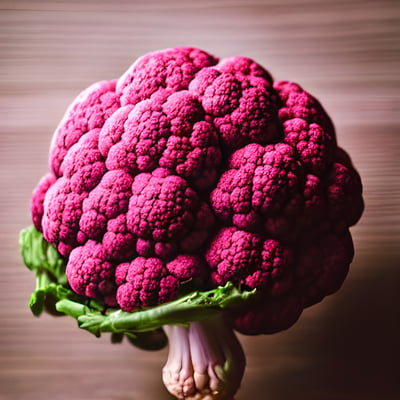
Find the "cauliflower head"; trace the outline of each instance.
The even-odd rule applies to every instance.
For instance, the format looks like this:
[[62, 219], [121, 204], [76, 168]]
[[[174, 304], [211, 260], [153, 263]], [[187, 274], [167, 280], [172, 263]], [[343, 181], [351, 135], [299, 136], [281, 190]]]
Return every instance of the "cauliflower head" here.
[[197, 48], [179, 47], [147, 54], [140, 58], [117, 80], [98, 82], [86, 89], [74, 100], [54, 133], [49, 156], [49, 172], [39, 183], [32, 196], [31, 212], [34, 225], [65, 259], [68, 283], [74, 292], [128, 312], [165, 303], [178, 297], [187, 285], [199, 290], [207, 290], [229, 283], [243, 290], [257, 290], [257, 300], [249, 307], [240, 307], [232, 313], [233, 327], [245, 334], [272, 333], [292, 326], [304, 309], [337, 290], [344, 280], [353, 257], [353, 247], [349, 227], [357, 222], [363, 210], [362, 189], [360, 178], [345, 151], [338, 147], [332, 122], [318, 101], [297, 84], [287, 81], [277, 81], [260, 65], [247, 57], [232, 57], [221, 60]]

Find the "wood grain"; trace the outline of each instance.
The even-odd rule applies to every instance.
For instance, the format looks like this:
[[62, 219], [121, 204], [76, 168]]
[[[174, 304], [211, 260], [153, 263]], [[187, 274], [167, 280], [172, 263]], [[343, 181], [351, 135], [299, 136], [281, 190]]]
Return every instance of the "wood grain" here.
[[294, 328], [275, 336], [240, 337], [247, 355], [247, 372], [237, 399], [394, 400], [400, 397], [399, 369], [400, 239], [400, 144], [399, 135], [400, 5], [398, 1], [233, 0], [205, 1], [161, 0], [133, 1], [1, 0], [0, 5], [0, 209], [0, 400], [112, 400], [171, 399], [161, 384], [160, 372], [167, 350], [153, 353], [137, 350], [127, 344], [111, 345], [108, 337], [98, 339], [78, 330], [73, 320], [46, 316], [36, 319], [30, 313], [27, 304], [35, 279], [22, 265], [18, 247], [18, 231], [30, 223], [29, 206], [31, 191], [47, 168], [47, 153], [52, 132], [72, 99], [84, 88], [95, 81], [119, 76], [137, 57], [149, 51], [180, 45], [198, 46], [218, 56], [245, 55], [263, 64], [276, 79], [288, 79], [298, 82], [319, 99], [335, 121], [339, 142], [350, 154], [363, 179], [366, 209], [361, 221], [352, 231], [356, 248], [356, 257], [347, 280], [340, 292], [305, 312]]

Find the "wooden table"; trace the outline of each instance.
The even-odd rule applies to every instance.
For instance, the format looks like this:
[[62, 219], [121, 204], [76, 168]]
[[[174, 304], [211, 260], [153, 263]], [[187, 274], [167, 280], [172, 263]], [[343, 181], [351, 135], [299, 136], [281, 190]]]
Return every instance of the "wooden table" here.
[[274, 336], [240, 337], [247, 355], [247, 371], [237, 399], [390, 400], [400, 398], [400, 310], [400, 202], [399, 137], [400, 5], [398, 1], [228, 0], [212, 1], [164, 0], [130, 1], [67, 0], [53, 1], [3, 0], [0, 5], [0, 252], [0, 400], [115, 400], [170, 399], [161, 382], [160, 373], [167, 350], [151, 353], [138, 350], [126, 344], [111, 345], [107, 336], [97, 339], [77, 328], [73, 320], [46, 316], [36, 319], [30, 313], [27, 302], [34, 285], [34, 276], [22, 266], [18, 246], [18, 231], [30, 223], [29, 206], [31, 191], [47, 168], [47, 152], [52, 133], [70, 101], [84, 88], [95, 81], [117, 77], [139, 56], [153, 50], [182, 45], [200, 47], [218, 56], [245, 55], [263, 64], [275, 78], [296, 81], [321, 100], [335, 122], [339, 142], [350, 154], [363, 179], [366, 209], [361, 222], [352, 229], [357, 255], [341, 292], [305, 312], [294, 328]]

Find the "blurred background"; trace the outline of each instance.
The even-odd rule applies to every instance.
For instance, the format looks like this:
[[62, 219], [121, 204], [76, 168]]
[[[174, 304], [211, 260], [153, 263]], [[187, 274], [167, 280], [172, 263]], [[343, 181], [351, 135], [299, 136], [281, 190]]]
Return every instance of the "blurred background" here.
[[206, 0], [200, 1], [68, 0], [0, 0], [0, 366], [0, 399], [109, 400], [171, 399], [161, 383], [161, 370], [168, 351], [145, 352], [124, 344], [111, 346], [107, 335], [100, 339], [77, 329], [75, 321], [69, 318], [33, 317], [28, 307], [29, 296], [35, 285], [34, 277], [23, 265], [19, 255], [18, 236], [20, 229], [30, 224], [29, 206], [31, 191], [47, 169], [47, 157], [51, 136], [68, 105], [79, 92], [95, 81], [112, 79], [121, 75], [136, 58], [147, 52], [180, 45], [199, 47], [221, 58], [233, 55], [246, 55], [264, 65], [276, 79], [288, 79], [299, 83], [320, 100], [335, 122], [339, 144], [349, 152], [363, 180], [366, 209], [360, 223], [352, 229], [356, 253], [348, 278], [339, 292], [304, 312], [297, 324], [287, 331], [271, 336], [241, 338], [247, 357], [246, 375], [236, 399], [391, 400], [400, 399], [400, 168], [399, 102], [400, 80], [400, 3], [396, 0], [326, 0]]

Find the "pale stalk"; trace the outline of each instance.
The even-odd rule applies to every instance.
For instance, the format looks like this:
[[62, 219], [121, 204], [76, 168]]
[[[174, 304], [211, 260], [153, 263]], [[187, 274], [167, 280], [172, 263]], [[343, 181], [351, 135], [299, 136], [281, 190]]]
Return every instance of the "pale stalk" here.
[[231, 326], [224, 318], [223, 313], [207, 319], [190, 323], [188, 327], [169, 325], [163, 326], [169, 341], [169, 353], [167, 361], [163, 369], [163, 381], [168, 391], [178, 399], [193, 400], [232, 400], [240, 385], [245, 370], [245, 356], [240, 343], [236, 337]]

